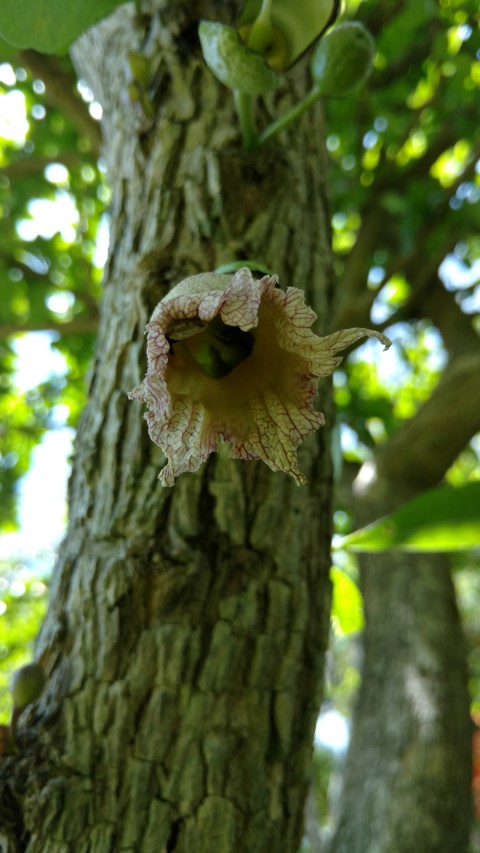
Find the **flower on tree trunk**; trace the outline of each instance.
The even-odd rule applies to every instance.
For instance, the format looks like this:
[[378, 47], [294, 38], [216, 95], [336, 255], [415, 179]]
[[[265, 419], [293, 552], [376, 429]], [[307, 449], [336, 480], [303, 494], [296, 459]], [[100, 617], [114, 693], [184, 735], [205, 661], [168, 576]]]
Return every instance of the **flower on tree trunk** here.
[[246, 460], [262, 459], [271, 469], [287, 472], [300, 486], [307, 482], [298, 467], [296, 451], [303, 439], [324, 424], [324, 416], [313, 407], [318, 378], [329, 375], [342, 360], [337, 354], [365, 336], [375, 336], [388, 348], [390, 341], [383, 335], [364, 329], [347, 329], [320, 338], [310, 330], [316, 315], [305, 303], [302, 291], [295, 288], [279, 289], [276, 275], [255, 280], [250, 270], [242, 267], [233, 276], [209, 273], [189, 277], [173, 288], [157, 306], [147, 327], [147, 374], [141, 385], [130, 392], [129, 397], [145, 403], [148, 408], [146, 415], [150, 437], [165, 453], [168, 463], [159, 476], [164, 486], [171, 486], [178, 474], [195, 471], [217, 447], [220, 438], [229, 443], [229, 456]]

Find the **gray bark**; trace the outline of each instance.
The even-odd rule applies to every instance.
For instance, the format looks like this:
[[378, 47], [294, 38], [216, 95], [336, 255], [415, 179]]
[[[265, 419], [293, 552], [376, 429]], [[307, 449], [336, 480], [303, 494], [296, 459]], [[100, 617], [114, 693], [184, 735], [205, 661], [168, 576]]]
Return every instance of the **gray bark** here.
[[335, 853], [406, 853], [418, 849], [424, 853], [461, 853], [468, 850], [470, 815], [470, 778], [471, 774], [469, 708], [464, 645], [448, 563], [442, 556], [390, 556], [362, 558], [366, 617], [362, 681], [346, 768], [342, 816], [333, 847]]
[[[304, 488], [256, 463], [238, 463], [216, 455], [196, 475], [183, 475], [173, 489], [163, 489], [156, 478], [164, 460], [150, 441], [139, 405], [128, 401], [126, 393], [141, 381], [145, 371], [144, 327], [154, 306], [171, 286], [190, 274], [210, 270], [229, 259], [251, 257], [271, 266], [285, 284], [301, 287], [320, 317], [316, 331], [324, 333], [329, 312], [331, 268], [320, 111], [312, 111], [293, 131], [258, 154], [243, 151], [231, 97], [204, 66], [194, 35], [199, 6], [164, 2], [140, 19], [128, 5], [80, 39], [75, 49], [76, 65], [104, 107], [104, 150], [112, 185], [111, 240], [95, 361], [90, 379], [89, 401], [81, 421], [69, 491], [69, 528], [54, 575], [49, 611], [37, 647], [49, 680], [42, 700], [19, 720], [19, 753], [3, 762], [4, 783], [0, 802], [12, 810], [2, 829], [5, 850], [38, 853], [127, 851], [296, 851], [301, 837], [315, 721], [321, 698], [323, 663], [329, 624], [329, 562], [331, 477], [327, 429], [306, 443], [299, 457], [311, 485]], [[154, 67], [153, 123], [128, 103], [125, 67], [129, 50], [150, 56]], [[305, 86], [302, 68], [265, 109], [284, 109]], [[326, 383], [321, 392], [321, 407], [331, 424], [330, 390]], [[203, 3], [201, 13], [215, 19], [214, 4]], [[235, 4], [222, 4], [222, 14], [234, 18]]]

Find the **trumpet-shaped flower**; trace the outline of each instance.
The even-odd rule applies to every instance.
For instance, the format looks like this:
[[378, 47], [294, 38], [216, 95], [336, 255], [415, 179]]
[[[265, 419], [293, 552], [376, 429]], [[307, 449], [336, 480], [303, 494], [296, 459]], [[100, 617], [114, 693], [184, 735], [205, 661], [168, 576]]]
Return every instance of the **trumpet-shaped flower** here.
[[287, 472], [300, 485], [307, 483], [298, 467], [296, 451], [303, 439], [324, 424], [324, 416], [313, 407], [318, 378], [329, 375], [342, 360], [337, 354], [365, 336], [375, 336], [388, 348], [390, 341], [385, 336], [366, 329], [348, 329], [323, 337], [316, 336], [310, 328], [317, 315], [305, 304], [302, 291], [295, 288], [279, 289], [276, 276], [254, 279], [250, 270], [242, 268], [232, 276], [210, 273], [193, 276], [180, 283], [157, 306], [147, 327], [148, 368], [145, 380], [128, 395], [146, 404], [148, 408], [146, 415], [150, 437], [165, 453], [168, 463], [159, 476], [164, 486], [173, 486], [175, 477], [184, 472], [197, 470], [202, 462], [216, 449], [220, 438], [229, 443], [230, 456], [246, 460], [262, 459], [271, 469]]

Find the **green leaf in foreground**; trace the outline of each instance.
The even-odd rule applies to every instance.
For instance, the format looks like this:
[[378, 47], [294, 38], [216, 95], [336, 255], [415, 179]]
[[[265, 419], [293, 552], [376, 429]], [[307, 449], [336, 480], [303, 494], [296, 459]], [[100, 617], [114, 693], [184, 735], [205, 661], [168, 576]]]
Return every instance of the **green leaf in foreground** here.
[[338, 627], [343, 635], [357, 632], [363, 630], [364, 625], [363, 606], [363, 601], [361, 593], [358, 587], [350, 577], [344, 571], [337, 567], [332, 567], [330, 571], [330, 577], [333, 587], [332, 604], [331, 615], [334, 625]]
[[446, 485], [426, 492], [408, 502], [392, 513], [367, 526], [352, 533], [340, 540], [334, 550], [343, 549], [360, 552], [378, 552], [392, 550], [434, 552], [461, 551], [480, 548], [480, 482], [474, 482], [462, 486], [454, 487]]
[[19, 4], [18, 0], [2, 0], [0, 7], [0, 36], [13, 46], [21, 49], [32, 48], [45, 53], [63, 53], [79, 35], [99, 20], [112, 12], [123, 0], [59, 0], [24, 0]]

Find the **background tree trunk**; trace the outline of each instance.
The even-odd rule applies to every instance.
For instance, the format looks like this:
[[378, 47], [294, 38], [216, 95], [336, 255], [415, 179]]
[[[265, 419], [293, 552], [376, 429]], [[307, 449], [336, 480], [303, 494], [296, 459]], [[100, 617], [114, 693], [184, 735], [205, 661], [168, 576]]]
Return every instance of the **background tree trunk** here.
[[[422, 853], [467, 853], [471, 818], [471, 729], [465, 647], [448, 560], [444, 555], [386, 554], [362, 555], [361, 567], [366, 619], [362, 684], [354, 717], [352, 737], [346, 768], [342, 814], [333, 846], [335, 853], [403, 853], [421, 849]], [[387, 513], [418, 492], [436, 485], [467, 441], [477, 432], [480, 407], [478, 383], [478, 354], [454, 358], [428, 402], [382, 447], [375, 462], [362, 467], [354, 485], [357, 513], [363, 524]]]
[[[259, 463], [240, 464], [216, 455], [195, 475], [181, 477], [174, 489], [162, 489], [157, 478], [163, 459], [149, 439], [139, 406], [125, 396], [142, 378], [146, 368], [144, 329], [152, 309], [170, 287], [189, 274], [210, 270], [230, 259], [249, 257], [270, 265], [284, 285], [302, 287], [319, 316], [318, 333], [325, 333], [330, 301], [331, 267], [320, 113], [315, 109], [277, 143], [255, 154], [243, 151], [230, 93], [215, 80], [202, 61], [195, 32], [199, 16], [218, 18], [217, 4], [158, 3], [141, 19], [126, 5], [79, 40], [73, 53], [78, 68], [103, 106], [104, 149], [112, 188], [110, 253], [89, 400], [79, 430], [69, 494], [70, 523], [54, 575], [50, 608], [37, 645], [49, 678], [45, 695], [19, 727], [19, 754], [8, 760], [11, 831], [4, 834], [6, 849], [43, 853], [94, 851], [297, 851], [301, 837], [315, 721], [320, 703], [323, 665], [329, 622], [329, 565], [331, 474], [326, 429], [307, 442], [299, 457], [311, 485], [303, 489]], [[152, 60], [152, 121], [128, 101], [127, 58], [131, 50]], [[305, 83], [301, 69], [277, 98], [275, 109], [284, 109]], [[330, 391], [322, 387], [321, 406], [331, 424]], [[238, 5], [223, 3], [222, 16], [234, 21]]]
[[448, 562], [443, 556], [376, 556], [361, 558], [366, 617], [362, 682], [354, 720], [351, 745], [346, 766], [342, 817], [333, 847], [335, 853], [409, 853], [414, 849], [425, 853], [467, 852], [471, 816], [470, 781], [471, 776], [469, 706], [464, 645]]

